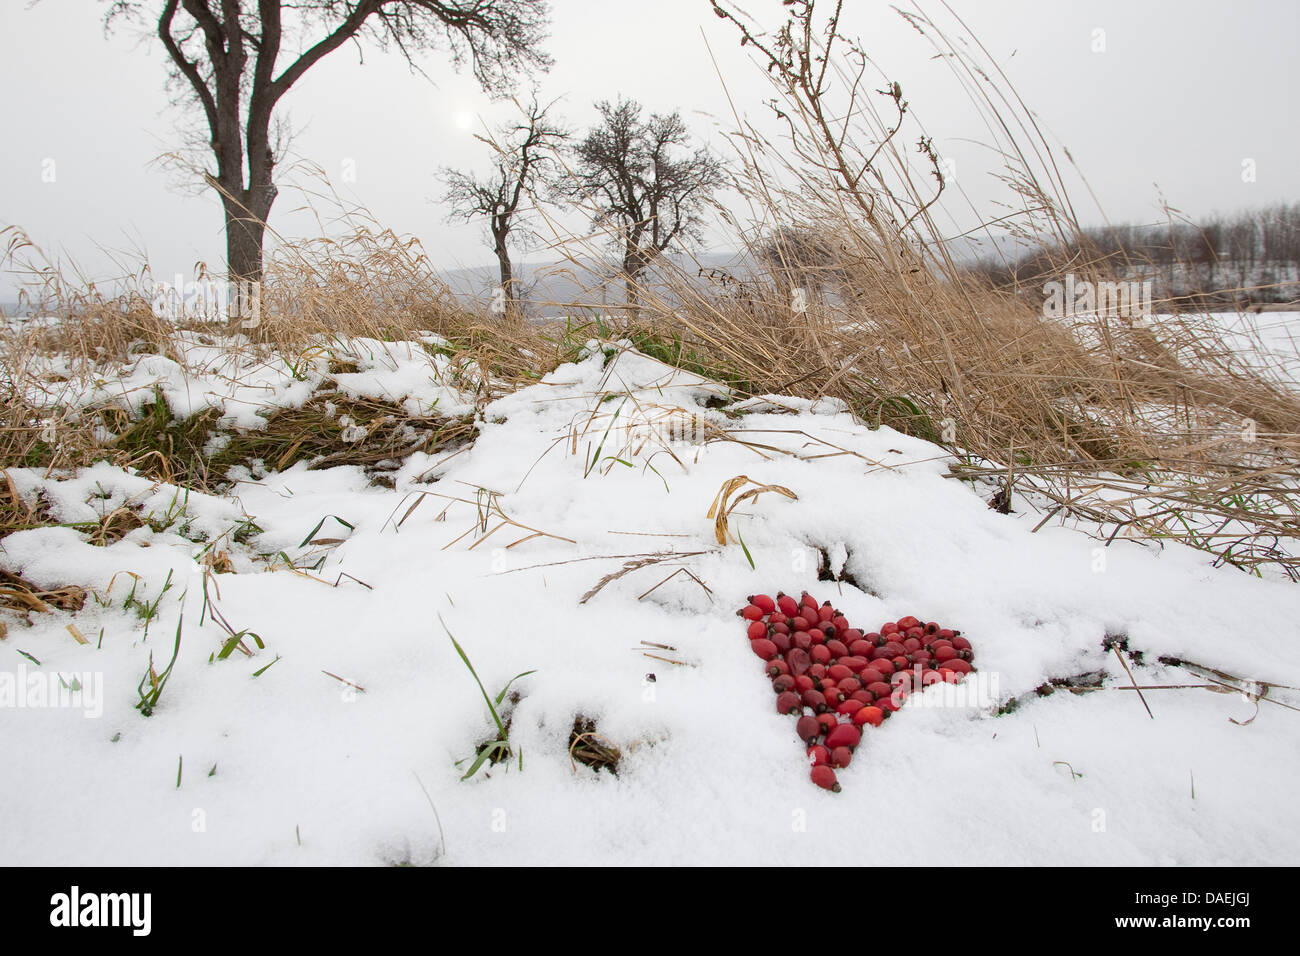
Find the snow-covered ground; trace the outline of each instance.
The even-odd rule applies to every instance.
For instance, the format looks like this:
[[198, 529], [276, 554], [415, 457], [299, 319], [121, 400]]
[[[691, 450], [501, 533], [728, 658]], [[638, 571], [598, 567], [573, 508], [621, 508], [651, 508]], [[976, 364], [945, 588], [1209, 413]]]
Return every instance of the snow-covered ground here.
[[[103, 463], [62, 479], [11, 469], [20, 493], [44, 492], [58, 521], [83, 522], [128, 504], [159, 519], [102, 548], [73, 526], [18, 531], [4, 539], [0, 565], [46, 587], [75, 583], [98, 590], [79, 613], [2, 614], [9, 632], [0, 643], [0, 728], [1, 864], [859, 864], [885, 856], [891, 864], [1279, 864], [1300, 861], [1300, 832], [1289, 822], [1300, 773], [1300, 712], [1300, 694], [1273, 687], [1264, 700], [1198, 688], [1143, 691], [1149, 715], [1106, 635], [1125, 636], [1139, 685], [1205, 684], [1206, 671], [1157, 663], [1164, 655], [1247, 678], [1300, 688], [1300, 587], [1252, 577], [1175, 543], [1160, 550], [1120, 538], [1108, 549], [1079, 531], [1047, 525], [1027, 506], [1008, 516], [988, 509], [987, 492], [949, 478], [943, 450], [891, 430], [860, 427], [838, 405], [775, 397], [716, 408], [722, 389], [637, 354], [594, 343], [587, 358], [481, 407], [478, 440], [456, 453], [411, 456], [391, 489], [371, 484], [359, 468], [293, 469], [239, 482], [229, 497], [188, 496]], [[751, 594], [781, 590], [831, 601], [864, 631], [909, 614], [962, 630], [975, 646], [979, 696], [932, 687], [867, 736], [834, 795], [811, 784], [792, 717], [782, 716], [736, 612]], [[418, 353], [363, 362], [342, 387], [458, 414], [469, 407], [438, 362]], [[186, 374], [154, 357], [127, 378], [164, 381], [181, 413], [223, 404], [231, 422], [247, 425], [252, 402], [229, 370]], [[482, 694], [447, 633], [458, 639], [491, 696], [518, 673], [508, 732], [515, 759], [460, 780], [476, 747], [496, 733]], [[709, 508], [724, 483], [738, 475], [791, 490], [750, 499], [729, 517], [743, 543], [718, 544]], [[261, 407], [304, 400], [325, 373], [318, 355], [292, 375], [266, 368], [255, 382]], [[617, 776], [570, 761], [570, 737], [579, 714], [623, 752]], [[180, 625], [180, 651], [151, 717], [136, 710], [142, 674], [167, 667]], [[1036, 696], [1044, 682], [1104, 671], [1103, 690]], [[84, 686], [57, 706], [37, 706], [57, 673]], [[213, 608], [238, 633], [250, 651], [214, 660], [229, 633], [211, 619]], [[819, 550], [854, 583], [818, 581]], [[148, 631], [135, 607], [163, 596]], [[204, 573], [223, 550], [234, 573]]]
[[1278, 370], [1292, 382], [1300, 381], [1300, 312], [1288, 311], [1269, 311], [1258, 313], [1225, 313], [1214, 316], [1213, 321], [1223, 332], [1226, 342], [1240, 354], [1247, 356], [1262, 352], [1268, 366]]

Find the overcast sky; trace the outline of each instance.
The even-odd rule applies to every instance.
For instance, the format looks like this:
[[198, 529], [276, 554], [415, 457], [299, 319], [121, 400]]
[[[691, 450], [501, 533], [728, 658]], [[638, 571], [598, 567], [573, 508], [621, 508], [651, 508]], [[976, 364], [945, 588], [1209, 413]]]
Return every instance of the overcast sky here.
[[[1191, 217], [1300, 198], [1300, 128], [1295, 107], [1300, 5], [1290, 0], [1227, 2], [1165, 0], [1071, 3], [1036, 0], [950, 0], [1054, 140], [1069, 148], [1110, 221], [1158, 221], [1161, 198]], [[156, 276], [190, 273], [198, 260], [220, 266], [225, 250], [216, 195], [184, 190], [153, 159], [180, 146], [184, 111], [169, 104], [162, 47], [123, 30], [104, 37], [101, 0], [0, 0], [0, 59], [5, 145], [0, 152], [0, 226], [21, 225], [42, 248], [98, 278], [113, 274], [112, 253], [133, 269], [145, 252]], [[322, 168], [339, 191], [397, 232], [417, 235], [433, 261], [451, 268], [493, 261], [482, 227], [446, 224], [436, 173], [441, 166], [484, 168], [490, 156], [472, 134], [507, 117], [510, 107], [490, 102], [466, 71], [457, 76], [436, 51], [421, 60], [430, 80], [411, 73], [399, 57], [344, 46], [311, 70], [284, 100], [296, 132], [293, 158]], [[682, 111], [696, 134], [725, 155], [729, 149], [721, 133], [733, 126], [727, 93], [743, 113], [759, 119], [769, 87], [739, 45], [734, 28], [713, 16], [706, 0], [553, 0], [550, 44], [556, 67], [539, 81], [544, 98], [564, 97], [558, 111], [576, 127], [592, 123], [596, 99], [630, 96], [656, 112]], [[941, 154], [955, 161], [958, 181], [988, 219], [996, 216], [983, 125], [929, 46], [885, 2], [849, 0], [846, 31], [861, 36], [868, 53], [901, 87]], [[289, 187], [311, 178], [282, 168], [272, 226], [294, 236], [314, 232], [312, 222], [292, 212], [303, 198]], [[780, 0], [742, 0], [737, 4], [762, 22], [779, 22]], [[1073, 199], [1085, 225], [1103, 219], [1082, 185], [1071, 178]], [[0, 299], [13, 299], [14, 279], [0, 276]], [[1243, 161], [1253, 161], [1254, 181], [1243, 181]], [[925, 4], [927, 14], [948, 17], [941, 6]]]

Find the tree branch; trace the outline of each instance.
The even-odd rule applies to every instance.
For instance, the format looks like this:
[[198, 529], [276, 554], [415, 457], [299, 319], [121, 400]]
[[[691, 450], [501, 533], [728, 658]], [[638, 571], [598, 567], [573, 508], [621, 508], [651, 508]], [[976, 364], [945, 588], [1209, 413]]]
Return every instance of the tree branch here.
[[171, 32], [172, 23], [178, 6], [178, 0], [168, 0], [159, 18], [158, 34], [169, 55], [177, 67], [190, 83], [204, 110], [209, 126], [212, 141], [214, 145], [218, 139], [218, 119], [215, 98], [204, 81], [195, 63], [187, 59]]
[[274, 105], [310, 67], [358, 33], [367, 19], [383, 7], [383, 0], [363, 0], [351, 10], [349, 15], [339, 27], [305, 52], [270, 84], [270, 104]]

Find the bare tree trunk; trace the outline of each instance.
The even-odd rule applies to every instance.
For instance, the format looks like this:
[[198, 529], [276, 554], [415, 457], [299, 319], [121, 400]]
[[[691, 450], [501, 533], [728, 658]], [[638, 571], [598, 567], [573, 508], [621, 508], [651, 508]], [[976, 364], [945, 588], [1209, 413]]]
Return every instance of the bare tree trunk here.
[[506, 296], [506, 318], [515, 320], [519, 319], [521, 311], [519, 300], [519, 293], [515, 279], [515, 273], [510, 260], [510, 252], [506, 251], [506, 246], [502, 245], [497, 248], [497, 263], [500, 268], [500, 284]]
[[631, 320], [635, 320], [637, 316], [639, 304], [639, 294], [636, 277], [629, 273], [625, 273], [625, 303], [628, 307], [627, 311], [627, 317]]
[[503, 291], [504, 299], [504, 315], [506, 319], [513, 321], [522, 321], [522, 308], [517, 296], [517, 282], [513, 275], [513, 269], [504, 235], [494, 238], [494, 250], [498, 258], [500, 285]]
[[[235, 190], [225, 187], [222, 195], [227, 245], [227, 273], [233, 295], [229, 303], [231, 327], [247, 330], [257, 328], [260, 323], [260, 285], [264, 275], [263, 244], [267, 218], [275, 197], [275, 188], [258, 190]], [[235, 198], [224, 194], [230, 192]]]
[[264, 223], [250, 218], [248, 214], [228, 202], [225, 206], [225, 217], [227, 237], [227, 257], [229, 278], [233, 282], [260, 282], [263, 274], [263, 253]]
[[512, 298], [514, 280], [512, 270], [512, 265], [507, 254], [503, 250], [498, 252], [498, 256], [500, 275], [500, 281], [502, 288], [507, 292], [507, 299]]
[[629, 245], [625, 250], [623, 264], [623, 270], [625, 281], [625, 317], [630, 324], [638, 319], [640, 300], [638, 282], [638, 278], [646, 264], [640, 249]]

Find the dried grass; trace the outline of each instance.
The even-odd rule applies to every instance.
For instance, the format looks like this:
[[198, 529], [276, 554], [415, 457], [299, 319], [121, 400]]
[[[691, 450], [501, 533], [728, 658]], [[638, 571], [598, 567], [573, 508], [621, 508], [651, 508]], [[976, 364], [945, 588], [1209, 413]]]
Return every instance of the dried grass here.
[[[726, 546], [732, 539], [729, 529], [729, 518], [736, 508], [745, 501], [753, 499], [766, 492], [775, 492], [793, 500], [798, 500], [798, 496], [788, 488], [774, 484], [762, 484], [743, 474], [724, 481], [706, 516], [714, 521], [715, 538], [720, 545]], [[753, 484], [757, 487], [750, 488], [731, 500], [731, 495], [749, 484]]]
[[569, 754], [573, 770], [577, 773], [577, 764], [581, 763], [589, 767], [595, 772], [605, 768], [617, 776], [619, 762], [622, 756], [620, 749], [605, 737], [597, 732], [594, 720], [580, 714], [575, 716], [569, 742]]
[[78, 611], [83, 607], [89, 590], [73, 584], [51, 589], [41, 588], [15, 573], [0, 569], [0, 606], [25, 613], [32, 612], [48, 613], [54, 608], [72, 611]]

